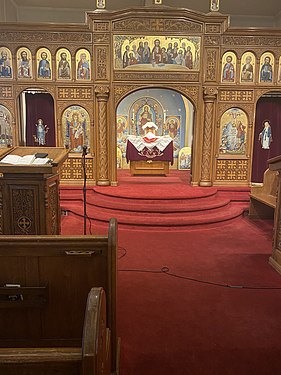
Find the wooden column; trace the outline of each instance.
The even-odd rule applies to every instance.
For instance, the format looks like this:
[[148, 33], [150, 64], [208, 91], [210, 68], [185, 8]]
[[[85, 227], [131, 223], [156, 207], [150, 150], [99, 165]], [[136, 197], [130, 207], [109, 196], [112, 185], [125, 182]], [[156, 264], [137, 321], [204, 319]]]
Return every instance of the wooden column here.
[[108, 161], [108, 142], [107, 111], [107, 107], [109, 94], [109, 90], [108, 86], [96, 86], [95, 92], [97, 99], [97, 134], [98, 138], [97, 147], [97, 151], [96, 155], [97, 159], [97, 185], [106, 186], [110, 184], [109, 180]]
[[216, 88], [210, 87], [204, 88], [204, 118], [203, 139], [202, 158], [200, 186], [212, 186], [211, 177], [211, 172], [212, 162], [211, 164], [212, 156], [212, 133], [214, 118], [214, 103], [216, 99], [218, 91]]

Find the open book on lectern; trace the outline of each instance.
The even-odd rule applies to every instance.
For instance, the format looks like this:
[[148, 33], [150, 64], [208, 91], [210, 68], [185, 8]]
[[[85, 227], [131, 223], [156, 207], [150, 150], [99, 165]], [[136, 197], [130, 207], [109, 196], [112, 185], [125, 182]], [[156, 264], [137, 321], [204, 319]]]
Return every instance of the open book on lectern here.
[[46, 157], [36, 157], [36, 155], [26, 155], [22, 156], [9, 154], [4, 157], [0, 162], [1, 163], [16, 165], [42, 165], [46, 164], [52, 160]]

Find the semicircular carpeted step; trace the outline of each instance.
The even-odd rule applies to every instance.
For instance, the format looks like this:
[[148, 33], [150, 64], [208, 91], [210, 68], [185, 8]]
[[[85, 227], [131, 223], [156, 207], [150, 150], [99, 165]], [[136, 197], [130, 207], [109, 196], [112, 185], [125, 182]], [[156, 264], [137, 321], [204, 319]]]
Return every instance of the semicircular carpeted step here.
[[[118, 221], [121, 225], [135, 227], [156, 227], [160, 228], [177, 227], [181, 228], [188, 227], [193, 225], [217, 223], [224, 221], [233, 219], [242, 214], [244, 210], [248, 208], [249, 196], [246, 188], [197, 187], [191, 186], [186, 183], [161, 184], [147, 183], [125, 183], [116, 187], [108, 186], [100, 186], [88, 187], [86, 193], [86, 201], [87, 215], [91, 220], [102, 223], [108, 222], [111, 217], [116, 217]], [[83, 190], [81, 187], [72, 189], [68, 188], [61, 189], [61, 206], [63, 210], [71, 212], [79, 217], [83, 217], [84, 213], [83, 204]]]
[[105, 196], [95, 193], [88, 196], [87, 203], [90, 206], [109, 209], [125, 211], [146, 212], [162, 212], [166, 213], [171, 212], [191, 212], [208, 210], [226, 206], [231, 201], [225, 197], [220, 197], [217, 195], [199, 198], [197, 199], [153, 199], [143, 199], [123, 198], [119, 198], [111, 196]]
[[197, 187], [195, 188], [187, 185], [181, 184], [173, 184], [169, 186], [165, 185], [155, 184], [147, 184], [137, 188], [135, 184], [130, 184], [113, 187], [103, 187], [99, 186], [93, 188], [94, 191], [105, 196], [118, 197], [122, 198], [145, 199], [151, 199], [155, 200], [168, 199], [172, 200], [175, 199], [194, 199], [211, 196], [217, 193], [217, 188], [201, 188]]
[[[96, 221], [107, 222], [110, 218], [115, 217], [120, 224], [124, 224], [146, 226], [182, 226], [213, 223], [232, 219], [242, 214], [242, 213], [245, 208], [245, 204], [233, 204], [229, 203], [224, 209], [218, 208], [204, 211], [192, 212], [173, 213], [127, 212], [96, 207], [87, 207], [87, 217]], [[68, 210], [82, 217], [84, 213], [82, 205], [78, 207], [71, 202], [68, 206]]]

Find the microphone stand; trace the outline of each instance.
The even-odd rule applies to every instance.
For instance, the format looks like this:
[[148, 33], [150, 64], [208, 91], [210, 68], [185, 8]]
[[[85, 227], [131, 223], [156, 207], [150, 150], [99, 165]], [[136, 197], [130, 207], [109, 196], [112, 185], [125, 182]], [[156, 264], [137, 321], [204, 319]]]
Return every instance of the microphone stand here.
[[87, 146], [83, 146], [82, 160], [83, 174], [83, 181], [84, 179], [83, 188], [83, 207], [84, 209], [83, 214], [84, 222], [83, 220], [84, 228], [84, 235], [86, 235], [86, 222], [87, 218], [86, 207], [86, 190], [87, 192], [86, 183], [87, 178], [86, 171], [86, 160], [87, 150]]

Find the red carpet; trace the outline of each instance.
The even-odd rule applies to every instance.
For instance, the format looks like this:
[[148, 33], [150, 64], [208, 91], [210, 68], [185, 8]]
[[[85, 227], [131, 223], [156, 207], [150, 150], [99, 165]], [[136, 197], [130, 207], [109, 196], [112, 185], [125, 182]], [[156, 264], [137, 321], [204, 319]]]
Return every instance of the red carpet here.
[[[267, 263], [271, 253], [273, 225], [270, 221], [253, 221], [241, 216], [242, 208], [248, 205], [248, 189], [221, 188], [216, 191], [207, 188], [207, 196], [189, 199], [178, 195], [177, 190], [173, 189], [173, 201], [164, 199], [148, 199], [145, 192], [139, 201], [135, 198], [110, 196], [98, 193], [99, 198], [95, 201], [97, 192], [90, 193], [92, 201], [87, 207], [98, 212], [89, 212], [99, 220], [87, 220], [87, 233], [107, 233], [107, 223], [99, 218], [105, 209], [125, 216], [144, 220], [144, 224], [119, 224], [118, 297], [118, 329], [121, 340], [121, 353], [120, 374], [125, 375], [276, 375], [280, 373], [281, 357], [281, 343], [280, 339], [281, 325], [281, 277]], [[62, 193], [67, 198], [61, 202], [64, 207], [73, 205], [77, 213], [70, 212], [62, 218], [62, 233], [83, 233], [81, 189], [73, 192], [67, 189]], [[159, 215], [170, 218], [191, 218], [208, 216], [209, 211], [217, 215], [225, 213], [220, 222], [216, 221], [194, 225], [156, 226], [147, 226], [144, 219], [151, 220]], [[227, 221], [223, 221], [231, 212], [232, 208], [240, 206], [240, 213], [234, 219], [232, 213]], [[117, 201], [120, 205], [115, 209], [111, 208]], [[165, 188], [161, 185], [159, 189], [165, 192]], [[141, 190], [137, 183], [134, 188]], [[133, 202], [131, 209], [129, 202]]]
[[[252, 375], [276, 375], [280, 373], [281, 353], [280, 331], [281, 290], [253, 289], [242, 288], [239, 286], [262, 287], [281, 287], [281, 277], [267, 264], [271, 252], [272, 232], [272, 222], [252, 222], [245, 218], [240, 217], [229, 222], [199, 230], [194, 225], [190, 230], [169, 232], [160, 230], [152, 232], [142, 230], [136, 231], [119, 229], [118, 294], [118, 328], [121, 339], [121, 375], [128, 375]], [[81, 232], [83, 226], [82, 219], [72, 215], [63, 218], [63, 228], [65, 232]], [[93, 230], [97, 232], [106, 231], [106, 225], [99, 223], [94, 224]], [[173, 276], [161, 272], [161, 267], [168, 267]], [[232, 288], [223, 285], [237, 286]]]

